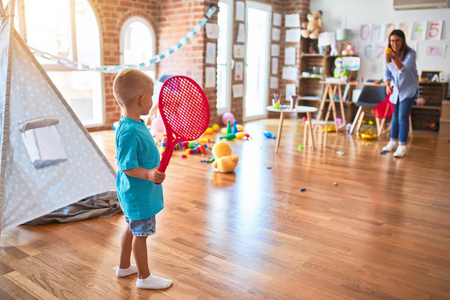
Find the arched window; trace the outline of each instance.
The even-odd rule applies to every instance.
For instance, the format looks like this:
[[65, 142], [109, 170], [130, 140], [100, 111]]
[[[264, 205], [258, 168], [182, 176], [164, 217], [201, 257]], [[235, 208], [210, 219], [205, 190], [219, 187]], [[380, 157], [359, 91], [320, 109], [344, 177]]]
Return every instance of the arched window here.
[[[17, 0], [18, 14], [18, 30], [28, 45], [45, 52], [87, 65], [99, 66], [101, 61], [99, 29], [96, 17], [92, 8], [87, 0]], [[84, 125], [99, 125], [104, 123], [103, 102], [103, 85], [101, 72], [95, 71], [79, 71], [43, 58], [36, 57]]]
[[[137, 64], [149, 61], [155, 54], [156, 43], [155, 42], [155, 34], [153, 29], [149, 22], [143, 18], [134, 16], [126, 21], [121, 30], [120, 42], [121, 62], [123, 64]], [[146, 72], [155, 81], [155, 66], [154, 64], [149, 67], [141, 69]]]

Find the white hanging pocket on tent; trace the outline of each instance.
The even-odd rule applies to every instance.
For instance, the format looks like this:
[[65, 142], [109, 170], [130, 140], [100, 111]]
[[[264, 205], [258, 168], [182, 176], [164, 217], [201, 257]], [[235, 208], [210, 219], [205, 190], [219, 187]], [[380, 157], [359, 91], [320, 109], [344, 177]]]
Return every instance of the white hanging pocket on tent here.
[[20, 123], [19, 126], [22, 133], [22, 137], [27, 151], [32, 163], [37, 170], [67, 160], [67, 156], [62, 144], [55, 125], [59, 123], [58, 119], [54, 117], [46, 117], [29, 120]]

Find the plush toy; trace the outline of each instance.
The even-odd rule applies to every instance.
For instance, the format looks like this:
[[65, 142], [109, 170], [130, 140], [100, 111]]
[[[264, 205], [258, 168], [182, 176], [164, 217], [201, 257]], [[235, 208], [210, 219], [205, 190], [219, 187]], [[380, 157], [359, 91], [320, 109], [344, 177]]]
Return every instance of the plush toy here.
[[333, 74], [335, 78], [339, 78], [344, 77], [349, 75], [348, 71], [344, 68], [343, 63], [343, 58], [341, 57], [337, 57], [335, 60], [335, 68], [333, 72]]
[[322, 27], [322, 22], [321, 18], [322, 14], [322, 11], [318, 10], [320, 11], [310, 12], [307, 14], [307, 18], [308, 22], [304, 22], [301, 24], [302, 30], [301, 29], [301, 34], [303, 38], [318, 39], [319, 33]]
[[220, 141], [215, 144], [212, 149], [212, 152], [216, 160], [213, 163], [213, 167], [217, 169], [218, 172], [224, 173], [228, 173], [233, 172], [236, 167], [238, 163], [239, 157], [236, 155], [232, 155], [232, 148], [228, 143], [224, 141]]
[[350, 55], [348, 56], [356, 55], [356, 52], [352, 44], [351, 43], [347, 43], [344, 50], [340, 53], [345, 56]]

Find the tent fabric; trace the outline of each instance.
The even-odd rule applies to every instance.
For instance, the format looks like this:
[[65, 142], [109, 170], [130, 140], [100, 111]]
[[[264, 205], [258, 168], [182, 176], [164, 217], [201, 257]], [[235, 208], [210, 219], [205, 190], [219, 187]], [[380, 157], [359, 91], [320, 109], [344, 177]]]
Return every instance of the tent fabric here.
[[6, 153], [6, 147], [3, 146], [8, 142], [8, 137], [9, 115], [4, 112], [9, 111], [10, 79], [11, 79], [10, 72], [11, 58], [9, 54], [11, 50], [10, 38], [13, 26], [13, 19], [5, 16], [11, 11], [14, 11], [14, 1], [10, 1], [6, 10], [3, 10], [3, 3], [0, 2], [1, 7], [0, 30], [0, 127], [1, 131], [0, 136], [0, 212], [0, 231], [3, 223], [3, 214], [5, 203], [4, 199], [5, 197], [5, 175]]
[[24, 225], [40, 225], [56, 223], [64, 223], [73, 222], [100, 217], [109, 217], [122, 212], [118, 200], [116, 192], [111, 191], [102, 194], [91, 196], [40, 217], [25, 223]]
[[[91, 196], [115, 190], [115, 172], [66, 102], [22, 40], [18, 33], [8, 34], [12, 22], [4, 22], [12, 18], [2, 18], [2, 26], [0, 30], [0, 85], [0, 113], [2, 136], [0, 187], [0, 231], [26, 222]], [[67, 160], [38, 170], [33, 166], [21, 136], [20, 124], [38, 118], [57, 117], [59, 121], [55, 126], [61, 143], [67, 155]], [[10, 78], [10, 90], [6, 85]], [[6, 64], [9, 58], [12, 64]]]

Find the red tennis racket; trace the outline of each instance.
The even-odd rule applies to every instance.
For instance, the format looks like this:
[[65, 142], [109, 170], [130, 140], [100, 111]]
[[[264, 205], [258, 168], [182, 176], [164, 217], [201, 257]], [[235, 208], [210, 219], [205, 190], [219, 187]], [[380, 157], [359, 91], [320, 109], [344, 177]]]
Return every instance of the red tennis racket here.
[[[395, 106], [390, 101], [390, 97], [392, 92], [388, 94], [387, 93], [386, 99], [376, 105], [373, 112], [375, 117], [381, 119], [386, 119], [390, 117], [394, 112], [395, 110]], [[393, 87], [392, 90], [393, 92]]]
[[204, 133], [208, 126], [210, 118], [210, 111], [208, 101], [201, 87], [195, 81], [188, 77], [184, 76], [173, 76], [165, 81], [161, 89], [158, 102], [160, 114], [166, 129], [167, 137], [167, 144], [160, 163], [158, 171], [165, 172], [176, 144], [185, 141], [191, 141], [197, 139]]

